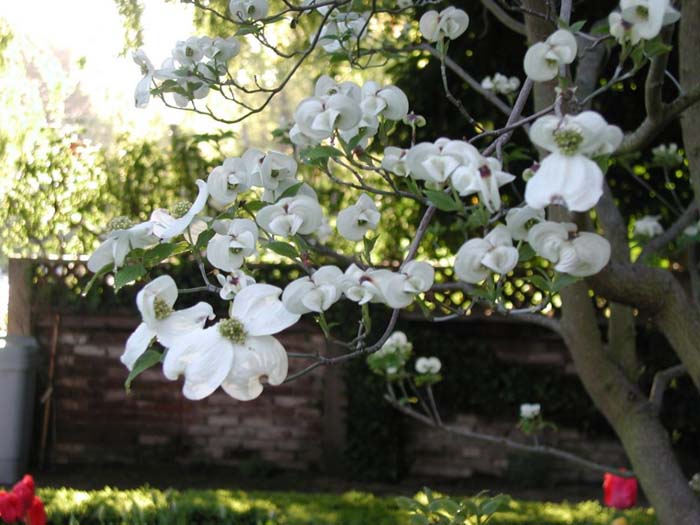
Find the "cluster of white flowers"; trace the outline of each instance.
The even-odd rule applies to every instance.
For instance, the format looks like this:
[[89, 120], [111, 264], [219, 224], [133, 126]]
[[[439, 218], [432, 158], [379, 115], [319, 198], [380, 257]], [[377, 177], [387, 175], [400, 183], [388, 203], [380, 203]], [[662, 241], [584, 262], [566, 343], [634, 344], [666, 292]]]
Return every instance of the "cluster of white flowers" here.
[[[154, 340], [166, 348], [163, 371], [170, 380], [184, 375], [184, 395], [194, 400], [206, 397], [220, 387], [235, 399], [253, 399], [261, 393], [264, 383], [280, 384], [287, 376], [287, 353], [273, 335], [295, 323], [302, 315], [315, 314], [325, 323], [324, 313], [343, 298], [362, 306], [374, 302], [395, 309], [406, 308], [434, 285], [435, 269], [426, 261], [409, 260], [396, 269], [367, 267], [368, 260], [342, 268], [329, 264], [312, 269], [304, 253], [299, 258], [308, 272], [282, 289], [257, 282], [247, 273], [249, 260], [265, 248], [284, 253], [280, 239], [291, 239], [302, 252], [308, 236], [317, 236], [311, 243], [324, 242], [333, 232], [313, 189], [298, 179], [296, 159], [285, 153], [251, 148], [239, 157], [228, 158], [197, 183], [198, 193], [194, 203], [180, 202], [168, 209], [156, 209], [146, 223], [134, 224], [126, 218], [115, 219], [105, 240], [87, 261], [89, 270], [117, 269], [124, 265], [130, 252], [182, 238], [214, 268], [220, 298], [229, 303], [229, 316], [215, 321], [213, 307], [203, 302], [186, 309], [174, 310], [179, 291], [169, 276], [155, 278], [138, 293], [137, 306], [144, 320], [130, 337], [122, 361], [130, 370]], [[388, 146], [368, 162], [398, 177], [407, 177], [412, 192], [420, 182], [428, 199], [443, 191], [447, 198], [475, 196], [490, 215], [484, 235], [466, 240], [455, 254], [454, 275], [461, 281], [478, 285], [493, 275], [506, 275], [517, 267], [524, 242], [558, 272], [584, 278], [601, 271], [610, 259], [610, 243], [600, 235], [578, 231], [574, 224], [546, 221], [544, 208], [560, 204], [574, 212], [590, 211], [603, 193], [603, 172], [596, 161], [614, 152], [622, 144], [622, 132], [594, 111], [562, 116], [559, 105], [555, 114], [539, 118], [530, 126], [529, 140], [548, 154], [532, 167], [525, 191], [525, 205], [504, 211], [500, 189], [515, 179], [495, 157], [486, 156], [467, 141], [442, 138], [405, 147]], [[405, 121], [415, 132], [421, 118], [409, 112], [409, 100], [399, 87], [368, 81], [361, 85], [323, 75], [315, 84], [313, 96], [303, 99], [296, 107], [289, 137], [294, 145], [322, 151], [333, 149], [315, 146], [325, 143], [366, 151], [387, 122]], [[171, 93], [180, 107], [205, 96], [227, 71], [227, 64], [241, 49], [236, 38], [192, 37], [178, 43], [160, 69], [155, 69], [142, 49], [133, 54], [144, 75], [135, 92], [137, 106], [146, 106], [154, 79], [163, 80], [161, 93]], [[656, 37], [663, 25], [679, 18], [668, 0], [621, 0], [621, 12], [610, 14], [611, 33], [626, 45]], [[572, 32], [562, 28], [528, 49], [523, 62], [526, 75], [537, 83], [552, 80], [578, 56], [577, 40]], [[370, 14], [344, 11], [315, 0], [305, 0], [302, 5], [327, 17], [317, 36], [319, 45], [328, 53], [339, 53], [368, 32]], [[340, 211], [335, 222], [339, 236], [354, 242], [361, 241], [380, 224], [381, 212], [371, 195], [364, 194]], [[469, 27], [469, 16], [460, 9], [448, 7], [441, 11], [428, 10], [419, 21], [421, 35], [444, 53], [448, 41], [460, 37]], [[395, 332], [372, 358], [383, 374], [403, 374], [413, 348], [402, 332]], [[260, 28], [268, 14], [268, 0], [229, 0], [229, 13], [235, 22]], [[482, 80], [482, 88], [501, 95], [513, 95], [521, 80], [498, 73]], [[443, 366], [437, 357], [420, 357], [414, 368], [429, 384]], [[650, 237], [663, 232], [657, 217], [645, 217], [634, 222], [634, 234]], [[682, 161], [676, 145], [654, 148], [655, 162], [671, 167]], [[521, 405], [521, 417], [532, 420], [540, 414], [540, 405]], [[252, 191], [257, 207], [241, 206], [250, 217], [242, 218], [239, 204]], [[215, 219], [202, 215], [207, 202], [222, 213]], [[207, 241], [196, 241], [207, 230]], [[505, 214], [505, 225], [497, 222]]]
[[340, 283], [343, 293], [348, 299], [361, 305], [368, 303], [382, 303], [392, 308], [404, 308], [412, 303], [418, 294], [427, 291], [432, 287], [434, 280], [434, 269], [429, 263], [421, 261], [410, 261], [396, 272], [385, 269], [361, 269], [353, 263], [347, 268]]
[[[263, 189], [262, 200], [266, 202], [275, 202], [284, 191], [298, 183], [296, 176], [297, 172], [297, 163], [293, 158], [283, 153], [272, 151], [265, 153], [257, 149], [250, 149], [240, 157], [226, 158], [222, 165], [216, 167], [209, 175], [207, 180], [208, 190], [215, 206], [219, 208], [224, 208], [235, 202], [240, 194], [252, 188], [257, 187]], [[311, 197], [315, 197], [315, 193], [309, 186], [305, 185], [298, 191]]]
[[155, 78], [176, 83], [168, 88], [167, 92], [171, 93], [176, 104], [181, 107], [187, 106], [192, 100], [205, 98], [211, 90], [209, 84], [227, 73], [227, 63], [240, 52], [240, 44], [235, 37], [223, 38], [197, 37], [193, 36], [186, 40], [177, 42], [171, 53], [171, 57], [165, 60], [160, 69], [156, 70], [144, 51], [140, 49], [133, 53], [133, 60], [141, 68], [143, 77], [137, 85], [135, 92], [135, 102], [137, 107], [144, 107], [149, 103], [151, 86]]
[[429, 187], [440, 189], [450, 187], [454, 188], [460, 196], [478, 194], [481, 202], [488, 210], [494, 212], [501, 208], [500, 187], [514, 180], [514, 176], [503, 171], [500, 161], [493, 157], [485, 157], [473, 146], [465, 141], [441, 138], [433, 143], [429, 142], [420, 143], [407, 150], [391, 147], [386, 149], [382, 164], [383, 168], [399, 176], [408, 176], [414, 179], [426, 182]]
[[626, 44], [635, 45], [642, 40], [651, 40], [659, 34], [663, 26], [674, 23], [679, 20], [680, 14], [671, 4], [670, 0], [620, 0], [620, 11], [610, 12], [609, 19], [610, 34], [622, 45]]
[[349, 142], [354, 138], [361, 134], [360, 145], [365, 147], [370, 139], [379, 131], [380, 119], [400, 121], [408, 114], [409, 107], [407, 97], [398, 87], [391, 85], [383, 87], [372, 81], [366, 82], [362, 87], [349, 81], [339, 83], [324, 74], [316, 83], [314, 95], [301, 101], [295, 111], [295, 123], [290, 132], [290, 139], [297, 145], [313, 145], [333, 137], [335, 132], [345, 141]]
[[505, 95], [509, 95], [517, 91], [520, 86], [520, 81], [516, 76], [508, 77], [500, 73], [497, 73], [492, 76], [485, 77], [481, 82], [481, 87], [487, 90], [492, 91], [495, 93]]
[[678, 145], [674, 143], [662, 144], [652, 149], [653, 161], [657, 164], [669, 168], [675, 167], [683, 163], [684, 159], [683, 155], [679, 150]]
[[529, 404], [521, 404], [520, 409], [520, 417], [524, 419], [533, 419], [539, 416], [541, 412], [541, 408], [540, 404]]
[[657, 236], [663, 233], [664, 229], [660, 223], [660, 215], [653, 216], [647, 215], [636, 220], [633, 229], [635, 235], [649, 238]]

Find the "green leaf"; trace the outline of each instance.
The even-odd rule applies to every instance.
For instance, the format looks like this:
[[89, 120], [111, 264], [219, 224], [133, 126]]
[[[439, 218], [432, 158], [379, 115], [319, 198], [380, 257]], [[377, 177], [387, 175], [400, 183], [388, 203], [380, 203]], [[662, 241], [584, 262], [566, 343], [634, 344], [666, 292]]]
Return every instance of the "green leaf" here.
[[89, 292], [96, 282], [103, 277], [113, 269], [113, 263], [111, 263], [106, 265], [102, 268], [96, 273], [92, 277], [87, 284], [83, 292], [81, 293], [84, 298]]
[[283, 256], [294, 259], [299, 257], [299, 254], [296, 248], [291, 244], [285, 242], [279, 241], [269, 241], [265, 246], [266, 248], [271, 250], [276, 253]]
[[410, 525], [429, 525], [429, 521], [427, 517], [421, 514], [413, 514], [409, 517], [409, 521]]
[[115, 273], [114, 285], [115, 291], [119, 291], [123, 287], [143, 277], [147, 272], [146, 268], [141, 264], [134, 264], [123, 267]]
[[519, 262], [526, 262], [532, 260], [536, 255], [536, 253], [531, 246], [527, 243], [522, 243], [518, 249], [519, 253]]
[[198, 236], [197, 241], [194, 249], [198, 251], [202, 250], [213, 237], [215, 235], [215, 231], [213, 229], [209, 229], [204, 231]]
[[304, 183], [303, 181], [295, 184], [286, 189], [280, 196], [278, 200], [280, 200], [284, 198], [292, 197], [296, 196], [301, 187], [302, 187]]
[[471, 230], [483, 227], [487, 225], [490, 217], [488, 210], [484, 207], [480, 205], [470, 214], [467, 220], [467, 229]]
[[587, 20], [581, 20], [572, 24], [569, 28], [569, 30], [573, 33], [575, 33], [581, 31], [587, 22]]
[[551, 285], [551, 291], [556, 294], [566, 287], [580, 280], [580, 279], [569, 274], [557, 273], [554, 278]]
[[331, 146], [320, 145], [302, 150], [300, 154], [303, 163], [323, 166], [329, 158], [343, 157], [343, 152]]
[[379, 234], [373, 238], [363, 237], [363, 243], [364, 253], [367, 263], [371, 265], [371, 254], [379, 237]]
[[181, 242], [177, 243], [162, 243], [144, 252], [143, 257], [143, 262], [146, 267], [151, 267], [156, 265], [165, 259], [174, 255], [177, 255], [189, 251], [189, 245], [185, 242]]
[[430, 511], [435, 512], [441, 511], [446, 513], [452, 516], [456, 515], [459, 509], [459, 505], [454, 501], [448, 498], [442, 498], [434, 501], [430, 503], [429, 508]]
[[551, 282], [541, 276], [537, 275], [534, 275], [527, 278], [534, 286], [540, 290], [545, 291], [550, 291]]
[[672, 50], [672, 46], [665, 44], [662, 39], [661, 36], [657, 36], [655, 39], [649, 40], [644, 41], [644, 52], [647, 57], [652, 58], [664, 54], [668, 53]]
[[431, 203], [440, 210], [448, 212], [453, 212], [462, 208], [461, 203], [456, 202], [451, 196], [441, 191], [427, 189], [423, 191], [425, 195]]
[[238, 36], [242, 36], [254, 33], [258, 33], [259, 31], [258, 27], [253, 25], [241, 25], [234, 35]]
[[246, 203], [244, 209], [253, 213], [257, 212], [258, 211], [267, 205], [268, 204], [258, 200], [254, 200]]
[[395, 498], [397, 505], [401, 510], [410, 511], [417, 510], [422, 506], [418, 502], [410, 498], [400, 496]]
[[421, 194], [420, 189], [416, 181], [410, 177], [406, 177], [405, 179], [406, 185], [409, 191], [415, 195], [419, 196]]
[[154, 366], [163, 360], [164, 354], [156, 350], [148, 349], [138, 358], [127, 378], [124, 385], [127, 392], [130, 392], [133, 380], [146, 370]]

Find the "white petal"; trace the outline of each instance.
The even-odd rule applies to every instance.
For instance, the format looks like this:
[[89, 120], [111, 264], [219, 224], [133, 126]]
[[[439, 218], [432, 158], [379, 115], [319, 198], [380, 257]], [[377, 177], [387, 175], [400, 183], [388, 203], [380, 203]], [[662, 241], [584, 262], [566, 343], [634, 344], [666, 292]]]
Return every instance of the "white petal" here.
[[125, 351], [119, 360], [131, 371], [135, 363], [138, 359], [147, 349], [150, 343], [155, 338], [155, 332], [148, 327], [145, 323], [141, 323], [129, 337], [126, 343]]
[[506, 274], [514, 269], [518, 262], [519, 257], [519, 253], [517, 249], [513, 247], [499, 246], [488, 252], [482, 259], [481, 264], [499, 274]]
[[234, 346], [235, 357], [234, 365], [221, 385], [223, 389], [232, 397], [239, 400], [246, 401], [257, 398], [263, 391], [262, 379], [272, 385], [280, 385], [287, 376], [288, 368], [288, 361], [285, 349], [274, 337], [266, 336], [260, 337], [248, 337], [244, 346]]
[[569, 232], [564, 224], [550, 221], [543, 221], [533, 226], [528, 233], [527, 240], [535, 252], [539, 255], [550, 261], [555, 262], [559, 260], [561, 249], [568, 240]]
[[563, 273], [567, 273], [576, 277], [586, 277], [597, 273], [604, 268], [610, 259], [611, 249], [609, 242], [604, 238], [596, 234], [588, 232], [582, 232], [562, 250], [559, 263], [555, 266], [555, 270]]
[[271, 335], [280, 332], [299, 321], [300, 315], [289, 312], [278, 298], [282, 292], [280, 288], [265, 284], [254, 284], [243, 289], [236, 296], [231, 308], [231, 316], [236, 318], [242, 322], [247, 332], [251, 336]]
[[159, 342], [166, 347], [172, 346], [179, 339], [203, 328], [207, 320], [214, 318], [214, 312], [212, 306], [204, 302], [200, 302], [193, 306], [182, 310], [174, 311], [164, 319], [156, 323], [155, 328], [155, 332]]
[[462, 245], [456, 255], [454, 269], [457, 278], [468, 283], [478, 283], [487, 277], [489, 272], [480, 262], [492, 247], [491, 244], [483, 239], [476, 238], [469, 240]]
[[188, 212], [180, 218], [176, 219], [162, 232], [161, 236], [164, 240], [168, 240], [184, 232], [194, 218], [195, 215], [201, 211], [205, 207], [208, 197], [207, 183], [203, 180], [199, 179], [196, 182], [199, 189], [198, 195], [194, 203]]
[[544, 82], [554, 79], [558, 73], [558, 64], [549, 63], [546, 56], [550, 49], [548, 45], [542, 42], [540, 42], [531, 46], [526, 53], [524, 59], [524, 70], [527, 76], [533, 80], [539, 82]]

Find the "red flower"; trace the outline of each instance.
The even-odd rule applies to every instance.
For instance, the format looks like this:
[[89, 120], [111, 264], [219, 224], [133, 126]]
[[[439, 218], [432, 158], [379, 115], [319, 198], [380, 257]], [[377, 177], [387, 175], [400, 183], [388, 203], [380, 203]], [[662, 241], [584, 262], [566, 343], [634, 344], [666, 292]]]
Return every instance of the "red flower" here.
[[604, 491], [604, 502], [606, 506], [615, 508], [621, 510], [636, 506], [638, 489], [637, 480], [632, 477], [628, 478], [615, 475], [607, 472], [604, 476], [604, 481], [603, 485]]
[[43, 503], [40, 498], [35, 496], [31, 505], [26, 515], [25, 521], [27, 525], [46, 525], [47, 519], [45, 509]]
[[14, 523], [24, 516], [24, 511], [23, 504], [19, 497], [13, 492], [8, 493], [4, 491], [0, 491], [0, 517], [4, 523]]
[[22, 515], [26, 513], [28, 509], [32, 506], [35, 494], [35, 484], [33, 478], [29, 475], [25, 475], [18, 483], [14, 485], [12, 492], [20, 499], [23, 508]]

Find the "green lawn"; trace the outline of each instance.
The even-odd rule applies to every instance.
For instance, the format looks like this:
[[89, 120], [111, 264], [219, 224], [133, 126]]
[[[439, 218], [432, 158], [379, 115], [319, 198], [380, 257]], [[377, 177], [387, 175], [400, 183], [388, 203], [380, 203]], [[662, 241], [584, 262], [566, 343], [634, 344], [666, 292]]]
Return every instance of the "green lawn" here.
[[[381, 498], [359, 492], [350, 492], [340, 495], [291, 493], [285, 492], [252, 492], [220, 490], [162, 491], [145, 487], [134, 490], [122, 490], [106, 489], [94, 491], [84, 491], [69, 489], [43, 489], [38, 492], [47, 505], [49, 524], [58, 525], [313, 525], [403, 525], [409, 523], [406, 515], [401, 512], [392, 498]], [[616, 514], [594, 502], [571, 504], [512, 501], [508, 509], [496, 515], [489, 523], [495, 525], [609, 525]], [[654, 525], [655, 521], [651, 510], [637, 509], [624, 513], [630, 525]]]

